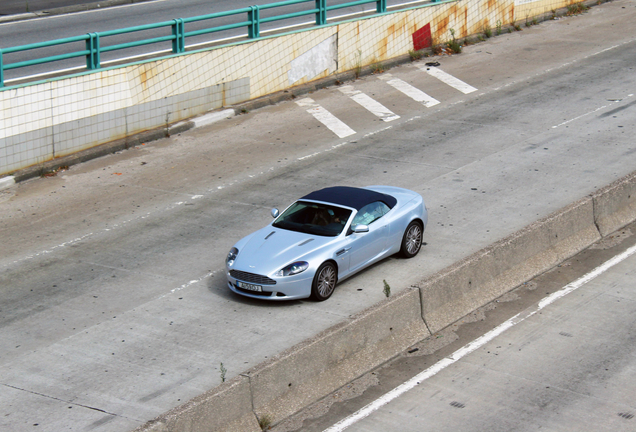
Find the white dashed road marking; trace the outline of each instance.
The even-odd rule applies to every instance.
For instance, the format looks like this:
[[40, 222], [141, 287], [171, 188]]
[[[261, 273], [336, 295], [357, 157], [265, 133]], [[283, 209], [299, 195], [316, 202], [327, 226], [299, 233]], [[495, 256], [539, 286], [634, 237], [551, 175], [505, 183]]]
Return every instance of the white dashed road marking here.
[[383, 105], [362, 92], [354, 89], [352, 85], [347, 85], [338, 88], [341, 92], [378, 117], [380, 117], [382, 121], [389, 122], [400, 118], [400, 116], [394, 113]]
[[436, 67], [419, 66], [421, 70], [438, 79], [448, 85], [460, 91], [465, 94], [471, 93], [478, 90], [477, 89], [460, 80]]
[[311, 98], [304, 98], [296, 102], [300, 107], [308, 108], [307, 112], [314, 116], [319, 121], [336, 134], [339, 138], [343, 138], [356, 133], [356, 132], [328, 111], [319, 105]]
[[423, 104], [427, 107], [431, 107], [440, 103], [440, 102], [422, 91], [402, 80], [398, 78], [395, 78], [390, 74], [387, 73], [378, 77], [382, 80], [407, 96], [416, 101]]

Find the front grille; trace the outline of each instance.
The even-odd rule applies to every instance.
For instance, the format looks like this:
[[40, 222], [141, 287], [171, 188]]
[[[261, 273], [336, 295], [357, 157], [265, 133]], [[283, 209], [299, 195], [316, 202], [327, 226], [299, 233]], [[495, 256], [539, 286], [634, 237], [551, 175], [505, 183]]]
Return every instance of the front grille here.
[[275, 285], [276, 281], [272, 279], [265, 276], [251, 273], [237, 270], [230, 270], [230, 274], [233, 278], [249, 283], [261, 285]]

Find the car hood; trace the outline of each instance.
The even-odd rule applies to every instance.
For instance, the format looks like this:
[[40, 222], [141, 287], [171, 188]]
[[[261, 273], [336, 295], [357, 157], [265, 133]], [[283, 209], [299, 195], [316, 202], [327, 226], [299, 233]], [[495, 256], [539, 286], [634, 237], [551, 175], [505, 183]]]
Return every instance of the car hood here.
[[339, 237], [327, 237], [297, 232], [276, 228], [270, 225], [245, 238], [235, 246], [239, 249], [239, 253], [232, 268], [253, 273], [268, 275], [296, 261], [301, 260], [309, 261], [313, 252], [335, 241]]

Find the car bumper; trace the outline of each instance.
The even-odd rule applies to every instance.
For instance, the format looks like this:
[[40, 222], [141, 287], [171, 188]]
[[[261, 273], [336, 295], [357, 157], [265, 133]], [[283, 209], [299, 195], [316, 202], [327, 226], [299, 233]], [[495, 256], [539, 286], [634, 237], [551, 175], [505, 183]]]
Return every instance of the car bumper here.
[[273, 301], [291, 300], [308, 298], [311, 294], [311, 286], [313, 279], [312, 275], [303, 273], [298, 275], [275, 279], [277, 284], [271, 285], [261, 285], [263, 292], [255, 292], [239, 288], [237, 284], [239, 280], [231, 276], [230, 272], [226, 270], [226, 275], [228, 282], [228, 288], [237, 294], [248, 297]]

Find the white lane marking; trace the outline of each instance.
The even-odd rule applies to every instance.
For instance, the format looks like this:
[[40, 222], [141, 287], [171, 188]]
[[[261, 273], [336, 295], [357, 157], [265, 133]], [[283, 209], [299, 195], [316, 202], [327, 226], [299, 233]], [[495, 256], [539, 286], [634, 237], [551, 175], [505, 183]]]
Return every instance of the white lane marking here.
[[400, 118], [400, 116], [394, 113], [383, 105], [369, 96], [362, 92], [354, 89], [352, 85], [340, 86], [339, 90], [344, 94], [348, 96], [353, 100], [376, 116], [381, 118], [382, 121], [389, 122]]
[[438, 79], [448, 85], [456, 89], [465, 94], [477, 91], [477, 89], [449, 74], [436, 67], [429, 67], [425, 66], [418, 66], [421, 70]]
[[580, 119], [588, 115], [593, 114], [608, 107], [612, 105], [623, 101], [626, 99], [635, 96], [632, 94], [628, 94], [625, 98], [621, 98], [617, 100], [611, 100], [612, 104], [604, 105], [593, 110], [571, 119], [554, 126], [552, 126], [552, 129], [554, 129]]
[[308, 108], [306, 111], [315, 117], [319, 121], [336, 134], [339, 138], [343, 138], [355, 134], [356, 132], [328, 111], [318, 104], [311, 98], [304, 98], [296, 102], [300, 107]]
[[392, 390], [366, 406], [327, 429], [323, 432], [341, 432], [358, 421], [363, 419], [390, 402], [459, 360], [492, 340], [496, 337], [515, 325], [532, 316], [554, 302], [584, 285], [603, 273], [636, 253], [636, 245], [632, 247], [602, 264], [590, 272], [540, 301], [535, 309], [529, 309], [516, 315], [492, 330], [461, 348], [448, 357], [441, 360], [434, 365]]
[[439, 101], [422, 91], [408, 83], [398, 78], [394, 78], [391, 74], [386, 73], [378, 77], [396, 89], [417, 102], [421, 103], [427, 107], [431, 107], [440, 103]]
[[350, 143], [355, 143], [355, 141], [351, 142], [345, 142], [338, 144], [334, 145], [331, 147], [322, 151], [313, 153], [308, 155], [297, 158], [298, 161], [300, 161], [321, 155], [321, 154], [332, 151]]
[[209, 272], [204, 275], [197, 278], [181, 285], [181, 286], [174, 288], [167, 293], [161, 295], [156, 299], [161, 299], [189, 287], [195, 284], [211, 277], [223, 270], [215, 270], [210, 272]]
[[[95, 232], [91, 232], [70, 240], [51, 247], [50, 249], [40, 251], [15, 260], [1, 266], [3, 268], [11, 264], [15, 264], [49, 254], [53, 253], [60, 249], [76, 244], [86, 239], [94, 237], [102, 233], [113, 231], [116, 229], [126, 226], [136, 221], [145, 219], [151, 216], [153, 212], [149, 212], [144, 215], [140, 215], [130, 219], [124, 220], [118, 223], [114, 224]], [[179, 208], [187, 202], [180, 201], [172, 204], [161, 210], [163, 212], [169, 211], [175, 208]], [[193, 200], [203, 197], [202, 195], [195, 195], [190, 198]]]

